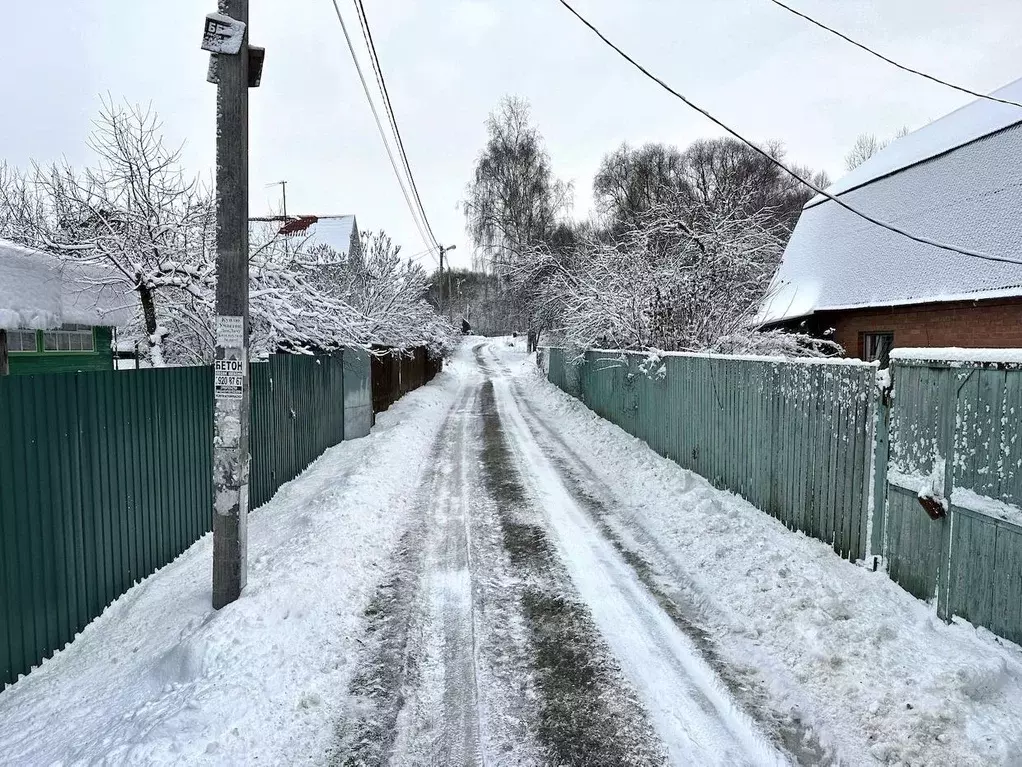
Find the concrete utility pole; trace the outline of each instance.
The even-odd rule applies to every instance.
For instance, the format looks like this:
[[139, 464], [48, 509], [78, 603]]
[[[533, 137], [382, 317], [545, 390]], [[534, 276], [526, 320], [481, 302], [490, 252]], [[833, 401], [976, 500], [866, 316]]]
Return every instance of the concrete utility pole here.
[[219, 0], [220, 13], [207, 16], [203, 47], [215, 57], [210, 73], [217, 85], [217, 166], [216, 179], [217, 259], [215, 368], [213, 558], [212, 603], [216, 610], [238, 599], [247, 580], [247, 517], [248, 513], [250, 380], [248, 374], [248, 303], [249, 281], [248, 256], [248, 123], [249, 53], [248, 38], [249, 0]]
[[443, 311], [444, 298], [443, 281], [443, 265], [445, 249], [440, 245], [439, 252], [439, 262], [438, 285], [438, 303], [437, 307], [438, 313], [442, 315]]
[[[443, 266], [445, 253], [456, 249], [455, 245], [445, 247], [439, 245], [440, 257], [440, 268], [438, 280], [439, 297], [438, 306], [438, 313], [442, 315], [444, 308]], [[450, 289], [448, 289], [448, 309], [449, 317], [452, 313], [452, 308], [450, 305]], [[450, 268], [448, 263], [448, 272], [450, 272]]]

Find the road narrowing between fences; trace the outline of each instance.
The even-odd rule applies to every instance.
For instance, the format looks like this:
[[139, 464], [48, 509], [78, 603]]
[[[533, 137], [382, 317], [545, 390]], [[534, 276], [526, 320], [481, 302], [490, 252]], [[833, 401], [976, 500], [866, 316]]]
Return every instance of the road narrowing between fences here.
[[667, 461], [543, 381], [530, 357], [508, 340], [471, 339], [432, 384], [405, 397], [380, 417], [371, 437], [332, 448], [251, 517], [251, 579], [242, 599], [216, 613], [208, 605], [209, 536], [119, 599], [70, 646], [0, 696], [0, 761], [175, 763], [305, 762], [335, 764], [646, 764], [1010, 763], [1022, 745], [1022, 715], [1012, 703], [1022, 695], [1022, 651], [962, 625], [946, 626], [883, 576], [841, 560], [823, 544], [792, 533], [757, 509]]

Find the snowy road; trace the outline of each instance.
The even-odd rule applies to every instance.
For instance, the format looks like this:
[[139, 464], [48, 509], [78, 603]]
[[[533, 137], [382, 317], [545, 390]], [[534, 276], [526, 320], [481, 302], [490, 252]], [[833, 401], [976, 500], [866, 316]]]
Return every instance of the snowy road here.
[[792, 532], [743, 500], [668, 461], [547, 383], [523, 349], [501, 340], [469, 339], [431, 384], [407, 395], [380, 416], [369, 437], [332, 447], [249, 518], [249, 582], [242, 599], [217, 612], [209, 604], [210, 535], [115, 601], [67, 647], [0, 695], [0, 764], [663, 765], [821, 764], [1020, 765], [1022, 756], [1022, 649], [962, 623], [947, 625], [886, 577], [837, 558], [827, 545]]
[[434, 473], [425, 479], [417, 497], [419, 520], [393, 578], [386, 583], [369, 634], [370, 643], [351, 687], [354, 700], [338, 761], [346, 763], [445, 764], [639, 764], [774, 765], [792, 760], [774, 744], [784, 742], [778, 733], [767, 733], [740, 707], [678, 620], [663, 607], [664, 595], [652, 593], [622, 552], [606, 535], [591, 507], [592, 495], [576, 490], [590, 481], [571, 460], [570, 451], [525, 402], [501, 356], [507, 347], [481, 342], [473, 346], [477, 369], [468, 373], [433, 450]]

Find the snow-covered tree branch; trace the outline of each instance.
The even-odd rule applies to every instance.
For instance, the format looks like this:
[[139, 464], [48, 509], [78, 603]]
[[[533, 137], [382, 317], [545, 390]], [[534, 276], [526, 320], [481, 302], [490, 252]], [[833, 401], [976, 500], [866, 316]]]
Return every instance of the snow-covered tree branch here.
[[[79, 172], [64, 162], [23, 172], [0, 164], [0, 236], [41, 249], [71, 261], [104, 264], [128, 302], [134, 296], [138, 320], [124, 335], [142, 342], [150, 365], [209, 363], [213, 355], [216, 263], [214, 198], [208, 186], [186, 175], [180, 163], [180, 151], [165, 146], [158, 119], [152, 110], [118, 105], [106, 101], [88, 143], [96, 158], [95, 165]], [[250, 245], [250, 346], [256, 356], [283, 349], [298, 352], [381, 345], [403, 348], [426, 344], [437, 355], [451, 348], [454, 331], [424, 300], [430, 282], [422, 268], [401, 261], [398, 250], [383, 233], [370, 237], [366, 255], [354, 254], [349, 258], [302, 239], [280, 234], [278, 225], [253, 228]]]

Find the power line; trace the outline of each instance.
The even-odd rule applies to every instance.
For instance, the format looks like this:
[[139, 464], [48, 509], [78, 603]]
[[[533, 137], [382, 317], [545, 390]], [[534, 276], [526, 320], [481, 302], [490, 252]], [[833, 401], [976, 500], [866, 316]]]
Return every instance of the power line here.
[[915, 242], [969, 257], [990, 261], [1017, 264], [1022, 265], [1021, 260], [964, 249], [914, 234], [889, 223], [880, 220], [855, 208], [804, 178], [748, 139], [674, 89], [664, 81], [653, 74], [611, 41], [597, 28], [580, 14], [565, 0], [557, 0], [569, 11], [607, 45], [649, 79], [737, 139], [751, 148], [781, 170], [810, 189], [864, 220]]
[[421, 224], [392, 151], [376, 107], [365, 79], [337, 1], [332, 0], [333, 5], [345, 39], [365, 94], [370, 106], [379, 132], [395, 175], [397, 179], [407, 206], [424, 244], [430, 247], [435, 246], [427, 236]]
[[974, 97], [1021, 108], [1022, 104], [1014, 101], [976, 92], [900, 63], [884, 55], [836, 30], [779, 0], [769, 0], [774, 4], [857, 47], [866, 52], [900, 69], [924, 78], [931, 81]]
[[419, 261], [427, 257], [431, 257], [434, 263], [439, 263], [435, 251], [432, 249], [428, 249], [406, 257], [410, 261]]
[[411, 188], [414, 197], [417, 203], [422, 220], [435, 246], [439, 247], [439, 243], [436, 238], [428, 220], [407, 155], [401, 133], [395, 115], [383, 72], [376, 49], [371, 30], [362, 0], [354, 0], [361, 24], [365, 40], [381, 92], [385, 106]]

